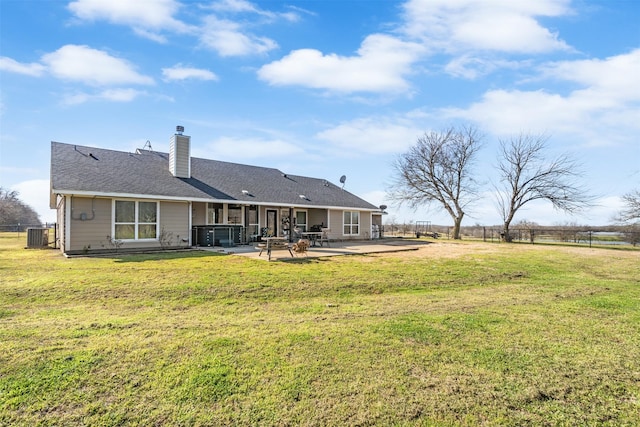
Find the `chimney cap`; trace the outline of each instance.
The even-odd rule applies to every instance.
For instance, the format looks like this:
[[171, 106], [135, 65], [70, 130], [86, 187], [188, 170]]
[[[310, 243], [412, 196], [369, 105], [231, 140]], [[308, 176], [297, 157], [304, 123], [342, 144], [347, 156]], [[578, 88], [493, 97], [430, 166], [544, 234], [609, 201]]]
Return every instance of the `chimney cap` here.
[[181, 136], [184, 131], [184, 126], [178, 125], [176, 127], [176, 133]]

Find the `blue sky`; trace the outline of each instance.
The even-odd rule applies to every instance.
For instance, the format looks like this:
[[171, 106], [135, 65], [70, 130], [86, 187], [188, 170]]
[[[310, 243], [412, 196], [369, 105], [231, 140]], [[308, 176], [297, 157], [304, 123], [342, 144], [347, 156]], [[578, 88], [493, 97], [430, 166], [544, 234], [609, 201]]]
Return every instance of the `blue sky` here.
[[494, 225], [501, 222], [491, 192], [499, 141], [523, 133], [549, 135], [549, 158], [568, 152], [582, 164], [583, 184], [596, 196], [598, 205], [577, 216], [567, 216], [540, 202], [521, 211], [514, 221], [526, 220], [545, 225], [573, 223], [597, 225], [608, 224], [621, 206], [620, 196], [640, 186], [640, 2], [633, 0], [582, 1], [542, 0], [277, 1], [76, 0], [72, 1], [0, 0], [0, 186], [20, 191], [21, 198], [36, 209], [44, 221], [55, 219], [48, 207], [50, 140], [132, 152], [149, 141], [155, 151], [166, 151], [176, 125], [183, 125], [192, 139], [193, 156], [278, 168], [287, 173], [307, 175], [338, 183], [341, 174], [347, 176], [345, 188], [377, 205], [388, 204], [389, 218], [397, 221], [428, 220], [438, 224], [451, 224], [450, 218], [435, 205], [415, 211], [393, 205], [384, 197], [392, 174], [392, 162], [424, 133], [463, 123], [478, 127], [485, 139], [475, 173], [488, 186], [462, 224]]

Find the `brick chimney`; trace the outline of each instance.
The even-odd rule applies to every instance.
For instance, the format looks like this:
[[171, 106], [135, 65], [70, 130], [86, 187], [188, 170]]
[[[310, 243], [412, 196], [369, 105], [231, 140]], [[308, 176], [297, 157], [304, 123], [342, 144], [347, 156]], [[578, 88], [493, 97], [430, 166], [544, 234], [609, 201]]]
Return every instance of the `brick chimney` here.
[[179, 178], [191, 178], [190, 148], [190, 136], [183, 135], [184, 130], [184, 126], [176, 126], [176, 133], [170, 138], [169, 159], [169, 169], [172, 175]]

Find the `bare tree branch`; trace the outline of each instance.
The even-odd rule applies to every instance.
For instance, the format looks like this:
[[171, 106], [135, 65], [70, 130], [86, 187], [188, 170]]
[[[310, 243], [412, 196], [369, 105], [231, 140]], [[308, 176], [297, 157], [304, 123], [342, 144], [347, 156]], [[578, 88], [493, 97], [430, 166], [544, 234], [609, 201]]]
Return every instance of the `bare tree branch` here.
[[478, 186], [471, 173], [475, 157], [481, 146], [479, 133], [474, 127], [465, 126], [457, 129], [452, 127], [442, 132], [429, 132], [420, 137], [415, 145], [396, 159], [393, 165], [395, 176], [388, 192], [389, 198], [401, 204], [406, 203], [412, 208], [433, 203], [439, 204], [454, 220], [453, 238], [459, 239], [461, 222], [469, 205], [478, 199]]
[[551, 161], [547, 161], [544, 154], [549, 136], [540, 135], [521, 134], [508, 140], [499, 141], [501, 146], [497, 168], [501, 176], [500, 184], [494, 184], [496, 199], [496, 204], [503, 220], [504, 236], [506, 240], [510, 240], [509, 233], [509, 226], [518, 210], [528, 203], [537, 200], [546, 200], [552, 203], [553, 207], [570, 213], [574, 213], [592, 205], [592, 198], [584, 188], [579, 185], [578, 180], [580, 173], [578, 164], [567, 155], [562, 155]]
[[640, 221], [640, 189], [636, 189], [622, 196], [625, 207], [619, 214], [618, 219], [622, 222], [629, 222]]
[[17, 225], [15, 224], [31, 225], [40, 224], [40, 219], [37, 213], [29, 206], [23, 203], [19, 198], [19, 193], [16, 191], [10, 191], [0, 187], [0, 225]]

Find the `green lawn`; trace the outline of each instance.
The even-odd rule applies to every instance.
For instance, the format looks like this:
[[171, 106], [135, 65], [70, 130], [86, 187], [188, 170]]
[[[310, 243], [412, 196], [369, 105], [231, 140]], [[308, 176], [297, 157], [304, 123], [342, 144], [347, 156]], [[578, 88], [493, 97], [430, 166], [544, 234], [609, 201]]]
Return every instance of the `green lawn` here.
[[438, 241], [416, 252], [272, 262], [203, 252], [66, 259], [54, 250], [25, 250], [26, 235], [0, 234], [0, 426], [74, 425], [108, 426], [303, 425], [339, 426], [350, 425], [551, 425], [637, 425], [640, 421], [640, 251]]

